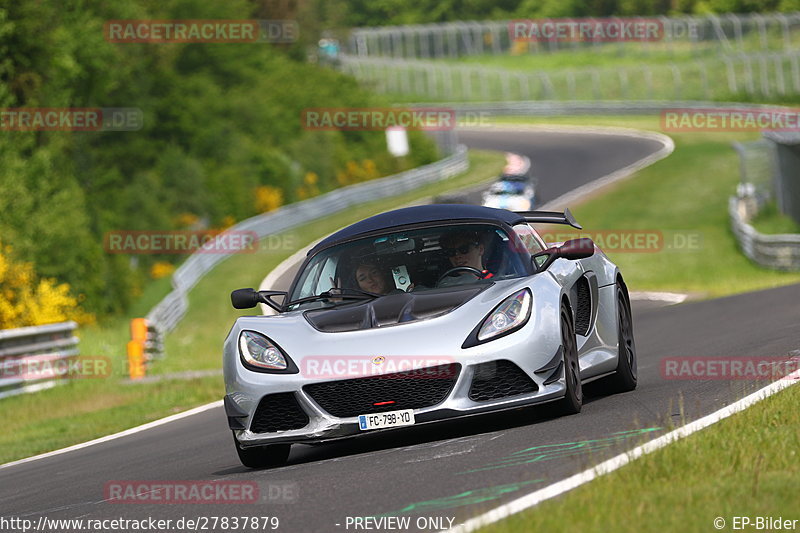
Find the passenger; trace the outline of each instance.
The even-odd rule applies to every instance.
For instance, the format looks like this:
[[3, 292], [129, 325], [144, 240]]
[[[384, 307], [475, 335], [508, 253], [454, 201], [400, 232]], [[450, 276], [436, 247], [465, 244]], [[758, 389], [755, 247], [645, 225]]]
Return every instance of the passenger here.
[[376, 263], [366, 261], [359, 264], [355, 271], [355, 279], [358, 285], [361, 290], [376, 294], [385, 295], [394, 289], [388, 277], [385, 273]]

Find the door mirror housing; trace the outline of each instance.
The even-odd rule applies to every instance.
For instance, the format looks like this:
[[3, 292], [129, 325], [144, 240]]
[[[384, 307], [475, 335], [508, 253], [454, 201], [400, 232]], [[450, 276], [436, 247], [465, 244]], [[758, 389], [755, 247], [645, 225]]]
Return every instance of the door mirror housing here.
[[546, 270], [556, 259], [563, 258], [569, 260], [576, 260], [590, 257], [594, 254], [595, 248], [594, 242], [589, 238], [580, 238], [571, 240], [564, 242], [561, 246], [553, 247], [533, 255], [531, 259], [536, 273]]
[[[260, 303], [264, 303], [279, 313], [283, 311], [285, 300], [289, 293], [282, 291], [257, 291], [252, 288], [245, 288], [232, 291], [231, 296], [231, 302], [233, 307], [237, 309], [248, 309], [256, 307]], [[278, 296], [282, 297], [282, 302], [274, 301], [272, 298]]]
[[589, 238], [580, 238], [567, 241], [558, 248], [559, 257], [571, 260], [576, 260], [590, 257], [594, 254], [595, 248], [594, 242]]

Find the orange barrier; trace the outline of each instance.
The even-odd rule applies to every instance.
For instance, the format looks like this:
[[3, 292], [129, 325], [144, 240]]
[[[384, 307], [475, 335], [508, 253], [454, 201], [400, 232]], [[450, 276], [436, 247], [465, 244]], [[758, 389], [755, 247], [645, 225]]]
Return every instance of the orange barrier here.
[[143, 378], [146, 374], [146, 366], [147, 358], [145, 355], [145, 346], [148, 334], [147, 320], [143, 318], [131, 319], [130, 331], [132, 340], [127, 343], [127, 352], [129, 368], [129, 375], [132, 380]]

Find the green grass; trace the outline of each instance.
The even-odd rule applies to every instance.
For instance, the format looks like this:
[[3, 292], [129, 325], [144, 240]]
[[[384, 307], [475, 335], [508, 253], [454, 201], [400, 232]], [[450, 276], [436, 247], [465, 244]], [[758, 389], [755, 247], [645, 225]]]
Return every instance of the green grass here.
[[[539, 43], [531, 42], [512, 47], [512, 51], [504, 54], [489, 54], [456, 57], [437, 60], [443, 64], [454, 65], [469, 65], [519, 70], [533, 70], [556, 71], [566, 68], [611, 68], [627, 66], [641, 66], [644, 61], [650, 66], [686, 63], [705, 60], [716, 61], [724, 54], [752, 54], [763, 53], [759, 37], [755, 34], [749, 34], [743, 41], [741, 49], [727, 51], [716, 41], [701, 41], [693, 45], [688, 41], [673, 42], [665, 41], [643, 42], [623, 42], [599, 44], [585, 43]], [[771, 52], [783, 52], [785, 44], [779, 32], [768, 36], [768, 46]], [[800, 46], [800, 34], [794, 33], [791, 46], [795, 48]]]
[[800, 484], [800, 412], [797, 408], [800, 398], [800, 387], [793, 386], [713, 426], [642, 458], [608, 475], [601, 477], [566, 494], [480, 530], [486, 533], [505, 533], [535, 531], [610, 531], [622, 533], [701, 532], [716, 531], [713, 521], [720, 516], [727, 522], [724, 531], [733, 531], [733, 516], [766, 516], [799, 519], [797, 501]]
[[[738, 158], [730, 142], [755, 137], [746, 133], [670, 133], [677, 147], [672, 155], [644, 169], [600, 196], [591, 199], [573, 209], [575, 216], [587, 231], [604, 230], [661, 232], [664, 245], [657, 253], [608, 251], [609, 258], [619, 265], [631, 290], [661, 290], [693, 293], [701, 297], [716, 297], [800, 282], [800, 272], [778, 272], [759, 267], [742, 254], [731, 231], [727, 211], [728, 197], [734, 193], [739, 180]], [[515, 123], [584, 124], [631, 127], [659, 131], [658, 117], [566, 117], [534, 119], [518, 117], [504, 121]], [[685, 236], [697, 236], [699, 246], [667, 249], [668, 244], [679, 245]]]
[[710, 44], [692, 50], [687, 43], [677, 43], [670, 47], [665, 43], [631, 43], [609, 43], [597, 46], [575, 43], [574, 49], [570, 43], [560, 43], [560, 49], [550, 49], [548, 44], [539, 44], [538, 53], [536, 43], [530, 43], [527, 53], [524, 48], [513, 54], [494, 55], [490, 54], [465, 56], [455, 59], [450, 58], [439, 60], [443, 64], [463, 66], [477, 66], [527, 71], [540, 70], [552, 72], [567, 68], [612, 68], [626, 66], [640, 66], [644, 60], [651, 66], [719, 58], [719, 48]]
[[751, 222], [755, 229], [760, 232], [766, 234], [800, 234], [800, 223], [788, 216], [781, 213], [774, 202], [770, 202], [765, 205], [753, 219]]
[[[111, 378], [76, 380], [38, 393], [21, 395], [0, 400], [0, 464], [78, 443], [119, 431], [222, 398], [225, 390], [220, 376], [189, 380], [172, 380], [155, 383], [126, 384], [127, 366], [125, 348], [129, 338], [129, 321], [124, 317], [81, 329], [81, 354], [110, 357], [113, 372]], [[189, 312], [176, 329], [166, 339], [166, 358], [154, 364], [149, 374], [221, 368], [221, 345], [232, 323], [240, 313], [230, 307], [229, 292], [236, 288], [257, 286], [267, 273], [296, 250], [289, 248], [276, 251], [260, 250], [256, 253], [235, 255], [218, 265], [191, 291]], [[472, 151], [470, 155], [471, 166], [469, 172], [397, 197], [366, 203], [320, 219], [289, 232], [291, 242], [298, 248], [339, 228], [376, 213], [450, 190], [465, 187], [493, 179], [505, 163], [501, 153]], [[169, 288], [168, 282], [154, 283], [145, 292], [137, 307], [143, 315]], [[220, 427], [224, 427], [225, 419], [220, 419]]]

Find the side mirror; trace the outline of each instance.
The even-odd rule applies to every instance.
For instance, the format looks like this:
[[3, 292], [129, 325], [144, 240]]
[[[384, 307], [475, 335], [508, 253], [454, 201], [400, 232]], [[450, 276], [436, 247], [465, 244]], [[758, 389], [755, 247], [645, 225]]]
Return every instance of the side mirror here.
[[567, 241], [560, 246], [547, 249], [532, 256], [532, 262], [536, 273], [546, 270], [556, 259], [561, 258], [572, 260], [584, 259], [590, 257], [594, 254], [595, 246], [593, 241], [589, 238], [580, 238]]
[[254, 308], [260, 301], [258, 294], [253, 288], [245, 288], [243, 289], [234, 290], [231, 294], [231, 302], [233, 307], [237, 309], [245, 309]]
[[559, 257], [571, 260], [584, 259], [592, 256], [595, 250], [595, 246], [591, 238], [581, 238], [567, 241], [557, 249]]
[[252, 288], [245, 288], [232, 291], [231, 296], [231, 302], [233, 307], [237, 309], [248, 309], [256, 307], [259, 303], [263, 303], [269, 306], [278, 312], [283, 312], [283, 302], [277, 302], [271, 299], [274, 296], [282, 296], [284, 301], [288, 293], [281, 291], [257, 291]]

